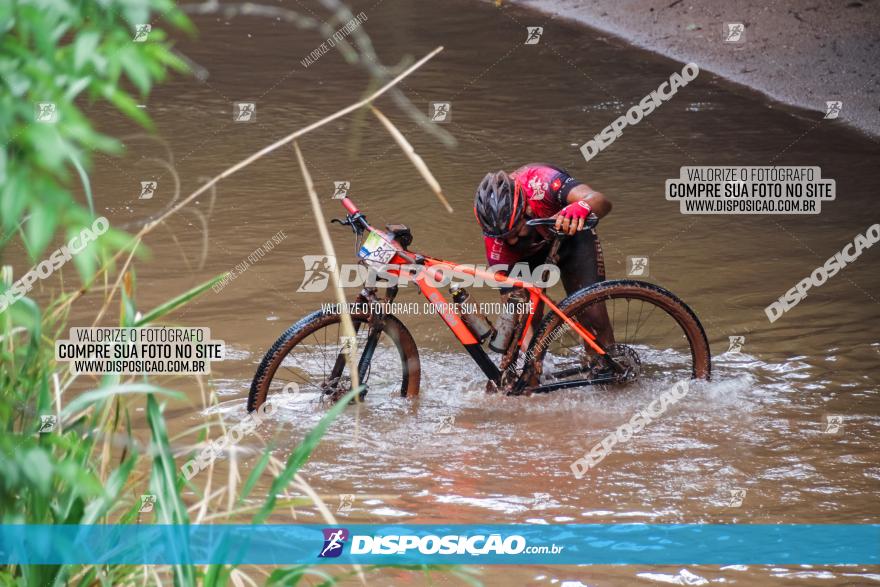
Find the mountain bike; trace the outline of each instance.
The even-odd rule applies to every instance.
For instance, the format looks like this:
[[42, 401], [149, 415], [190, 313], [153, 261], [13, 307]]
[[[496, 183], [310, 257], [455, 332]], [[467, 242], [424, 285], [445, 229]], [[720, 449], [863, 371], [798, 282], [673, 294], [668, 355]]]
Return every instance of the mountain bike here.
[[[387, 225], [384, 231], [373, 227], [350, 198], [343, 198], [346, 218], [332, 220], [354, 231], [360, 263], [383, 266], [389, 275], [401, 277], [402, 267], [418, 267], [424, 270], [408, 276], [487, 378], [487, 389], [515, 396], [595, 385], [621, 386], [647, 379], [709, 378], [711, 369], [710, 351], [705, 332], [695, 313], [672, 293], [653, 283], [628, 279], [603, 281], [574, 292], [557, 304], [536, 283], [410, 251], [412, 232], [404, 225]], [[344, 336], [339, 308], [319, 309], [296, 322], [281, 335], [260, 362], [250, 388], [247, 409], [253, 411], [292, 382], [299, 386], [298, 393], [331, 402], [350, 392], [352, 381], [345, 355], [353, 350], [363, 399], [367, 393], [387, 393], [413, 398], [420, 392], [421, 366], [416, 341], [401, 320], [386, 308], [393, 308], [399, 284], [389, 282], [387, 287], [364, 287], [349, 312], [357, 336]], [[465, 316], [448, 303], [436, 285], [442, 282], [443, 270], [485, 279], [528, 296], [527, 309], [516, 314], [511, 342], [495, 362], [484, 347], [485, 339], [474, 332]], [[551, 242], [546, 260], [552, 265], [566, 236], [552, 228], [555, 219], [531, 219], [527, 224], [540, 227]], [[593, 214], [584, 229], [593, 230], [599, 220]], [[603, 328], [595, 327], [596, 316], [602, 316]]]

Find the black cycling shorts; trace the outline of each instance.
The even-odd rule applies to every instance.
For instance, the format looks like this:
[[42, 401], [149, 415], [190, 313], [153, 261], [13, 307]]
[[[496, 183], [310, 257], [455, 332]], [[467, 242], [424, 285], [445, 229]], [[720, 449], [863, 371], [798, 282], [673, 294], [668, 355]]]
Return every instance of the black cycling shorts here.
[[[559, 259], [557, 265], [560, 269], [561, 279], [567, 296], [583, 288], [605, 280], [606, 278], [603, 252], [598, 238], [593, 230], [585, 230], [566, 238], [561, 244], [558, 254]], [[520, 262], [528, 263], [531, 270], [546, 262], [546, 258], [550, 248], [549, 244], [538, 252]], [[502, 293], [508, 292], [512, 288], [503, 288]]]

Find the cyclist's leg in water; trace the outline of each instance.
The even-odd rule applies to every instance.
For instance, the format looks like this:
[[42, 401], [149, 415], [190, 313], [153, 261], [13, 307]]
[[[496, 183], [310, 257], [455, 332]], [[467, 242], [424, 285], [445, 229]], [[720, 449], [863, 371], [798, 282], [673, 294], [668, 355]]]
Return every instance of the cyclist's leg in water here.
[[[584, 230], [565, 240], [560, 248], [559, 261], [562, 282], [567, 295], [606, 279], [603, 254], [599, 240], [592, 231]], [[613, 330], [604, 302], [592, 306], [580, 315], [581, 323], [595, 331], [600, 345], [604, 347], [615, 343]]]

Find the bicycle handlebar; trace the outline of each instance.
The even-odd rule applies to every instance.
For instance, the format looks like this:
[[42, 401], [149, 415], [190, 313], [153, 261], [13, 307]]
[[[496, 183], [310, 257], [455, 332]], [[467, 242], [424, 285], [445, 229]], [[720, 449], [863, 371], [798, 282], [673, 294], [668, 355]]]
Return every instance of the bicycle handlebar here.
[[[541, 218], [539, 219], [532, 219], [525, 222], [529, 226], [555, 226], [556, 220], [555, 218]], [[582, 230], [588, 230], [593, 228], [598, 224], [599, 220], [598, 216], [592, 212], [588, 217]]]
[[359, 210], [352, 200], [347, 197], [342, 199], [342, 205], [345, 207], [349, 214], [354, 215], [360, 212]]

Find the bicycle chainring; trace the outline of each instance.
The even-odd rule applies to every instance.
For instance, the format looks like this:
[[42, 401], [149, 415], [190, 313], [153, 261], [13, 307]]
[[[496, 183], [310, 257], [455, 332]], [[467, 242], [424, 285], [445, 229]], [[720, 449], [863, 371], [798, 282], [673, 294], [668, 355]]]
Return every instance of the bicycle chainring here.
[[612, 374], [615, 378], [615, 383], [628, 383], [637, 379], [641, 372], [641, 362], [638, 354], [634, 348], [628, 345], [622, 344], [615, 344], [606, 348], [606, 353], [618, 366], [622, 367], [622, 371], [616, 371]]

